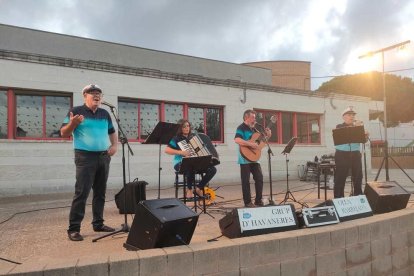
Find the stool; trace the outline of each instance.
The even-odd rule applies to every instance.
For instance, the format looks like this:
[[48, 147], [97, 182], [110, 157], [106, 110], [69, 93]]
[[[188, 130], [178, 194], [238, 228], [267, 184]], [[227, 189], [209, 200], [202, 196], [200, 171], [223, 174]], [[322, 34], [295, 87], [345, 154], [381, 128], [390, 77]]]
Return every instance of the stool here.
[[[175, 197], [183, 201], [184, 203], [194, 201], [194, 207], [196, 212], [197, 210], [197, 202], [198, 198], [203, 200], [203, 204], [202, 208], [204, 213], [206, 213], [205, 194], [205, 190], [201, 188], [203, 195], [202, 197], [198, 196], [196, 192], [195, 191], [195, 187], [201, 180], [204, 174], [200, 173], [195, 173], [195, 182], [193, 185], [193, 197], [191, 198], [187, 198], [187, 179], [186, 175], [177, 171], [175, 173], [175, 180], [174, 184], [175, 190]], [[178, 197], [179, 190], [181, 187], [183, 191], [183, 197]], [[180, 179], [180, 176], [182, 176], [182, 179]]]

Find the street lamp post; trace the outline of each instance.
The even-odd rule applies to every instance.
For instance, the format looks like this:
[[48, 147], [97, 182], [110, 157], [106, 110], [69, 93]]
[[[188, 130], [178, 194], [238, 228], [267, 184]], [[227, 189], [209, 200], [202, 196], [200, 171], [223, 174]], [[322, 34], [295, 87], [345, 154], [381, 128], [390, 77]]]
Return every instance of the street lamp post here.
[[[385, 148], [384, 155], [385, 168], [386, 176], [386, 181], [389, 181], [389, 165], [388, 160], [389, 156], [388, 151], [387, 125], [387, 111], [386, 102], [387, 104], [386, 97], [385, 75], [385, 70], [384, 53], [387, 51], [397, 48], [402, 47], [407, 44], [411, 42], [408, 40], [403, 42], [396, 44], [377, 50], [369, 52], [363, 55], [359, 56], [359, 58], [363, 58], [372, 56], [378, 53], [381, 53], [382, 61], [382, 78], [383, 94], [384, 116], [384, 144]], [[378, 178], [379, 173], [378, 173], [376, 178]]]

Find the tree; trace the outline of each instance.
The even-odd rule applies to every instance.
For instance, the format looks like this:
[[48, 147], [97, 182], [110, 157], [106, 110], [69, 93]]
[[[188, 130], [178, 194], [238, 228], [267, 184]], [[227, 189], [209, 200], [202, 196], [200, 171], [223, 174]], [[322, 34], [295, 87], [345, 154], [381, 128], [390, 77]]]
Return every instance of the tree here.
[[[414, 120], [414, 83], [411, 78], [397, 76], [390, 74], [385, 74], [385, 78], [387, 102], [387, 116], [388, 126], [395, 126], [402, 122], [409, 122]], [[374, 72], [340, 76], [322, 84], [316, 91], [332, 92], [350, 95], [363, 96], [371, 98], [372, 100], [383, 101], [382, 73], [374, 71]], [[383, 123], [383, 113], [370, 114], [370, 119], [374, 119], [379, 118]]]

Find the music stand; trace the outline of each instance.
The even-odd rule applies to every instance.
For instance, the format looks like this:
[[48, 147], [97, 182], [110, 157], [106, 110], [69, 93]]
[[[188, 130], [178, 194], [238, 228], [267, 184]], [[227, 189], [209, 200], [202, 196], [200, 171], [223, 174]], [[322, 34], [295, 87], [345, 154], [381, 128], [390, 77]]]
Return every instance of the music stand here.
[[287, 188], [284, 199], [278, 204], [284, 204], [289, 200], [290, 200], [301, 205], [303, 207], [308, 207], [308, 205], [299, 201], [296, 200], [294, 196], [290, 190], [289, 183], [289, 173], [288, 164], [289, 162], [288, 155], [291, 151], [296, 143], [296, 142], [298, 138], [296, 137], [292, 137], [281, 153], [285, 155], [286, 163], [286, 181]]
[[350, 127], [346, 127], [334, 129], [332, 130], [333, 134], [334, 145], [348, 144], [353, 143], [365, 143], [366, 139], [365, 133], [364, 126], [352, 126]]
[[[184, 174], [185, 176], [186, 172], [190, 172], [194, 174], [194, 179], [192, 185], [194, 190], [193, 190], [195, 193], [196, 186], [196, 182], [195, 175], [197, 171], [204, 171], [211, 166], [212, 155], [208, 155], [204, 156], [200, 156], [188, 157], [183, 158], [180, 166], [179, 173]], [[195, 212], [197, 212], [197, 201], [195, 195], [194, 197], [194, 204]], [[205, 198], [203, 198], [203, 212], [206, 213], [205, 202]]]
[[159, 121], [151, 133], [147, 138], [142, 144], [158, 144], [159, 146], [159, 157], [158, 180], [158, 199], [160, 199], [160, 177], [162, 168], [161, 167], [161, 145], [167, 145], [171, 139], [175, 136], [179, 128], [179, 125], [174, 123], [160, 122]]
[[[345, 127], [334, 129], [332, 130], [334, 143], [335, 147], [336, 145], [349, 144], [350, 149], [351, 147], [351, 143], [365, 143], [366, 139], [364, 127], [363, 125], [359, 126], [353, 126]], [[349, 161], [351, 165], [351, 189], [352, 187], [351, 195], [353, 194], [354, 188], [353, 178], [352, 161], [352, 155], [350, 155], [350, 159]], [[365, 164], [365, 171], [366, 169], [366, 162]]]

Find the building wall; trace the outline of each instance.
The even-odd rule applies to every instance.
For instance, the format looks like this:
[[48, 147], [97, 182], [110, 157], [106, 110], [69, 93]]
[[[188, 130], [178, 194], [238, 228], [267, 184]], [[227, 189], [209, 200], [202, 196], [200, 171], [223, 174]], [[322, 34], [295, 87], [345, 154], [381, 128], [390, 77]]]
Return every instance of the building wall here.
[[[73, 92], [73, 105], [83, 104], [83, 98], [80, 91], [85, 84], [96, 83], [102, 87], [105, 95], [104, 100], [116, 105], [118, 96], [136, 98], [220, 105], [224, 106], [224, 143], [216, 145], [221, 163], [218, 167], [218, 173], [211, 184], [239, 182], [239, 170], [236, 160], [236, 146], [233, 140], [236, 128], [242, 121], [242, 114], [245, 109], [252, 108], [297, 112], [307, 112], [321, 114], [322, 145], [297, 145], [290, 154], [290, 173], [293, 178], [297, 177], [297, 166], [305, 163], [317, 156], [334, 152], [331, 131], [341, 120], [340, 114], [344, 108], [352, 103], [359, 112], [359, 117], [368, 118], [367, 100], [365, 98], [349, 97], [331, 94], [309, 94], [305, 95], [285, 92], [278, 93], [260, 90], [247, 90], [245, 104], [240, 100], [243, 96], [243, 89], [230, 87], [194, 83], [126, 75], [104, 72], [0, 59], [0, 86], [53, 91]], [[72, 145], [70, 141], [26, 141], [1, 139], [0, 144], [0, 196], [41, 193], [73, 190], [74, 180], [74, 169]], [[158, 146], [141, 144], [136, 141], [130, 144], [135, 156], [128, 156], [130, 170], [127, 174], [131, 180], [137, 177], [150, 183], [149, 188], [155, 188], [158, 184]], [[284, 145], [270, 145], [275, 155], [272, 159], [272, 171], [273, 179], [285, 179], [285, 157], [279, 153], [284, 150]], [[113, 158], [108, 185], [112, 188], [122, 187], [121, 145], [118, 152]], [[173, 185], [173, 170], [171, 165], [172, 157], [162, 153], [161, 158], [161, 186], [165, 187]], [[263, 154], [261, 160], [265, 177], [267, 180], [267, 155]]]
[[[73, 93], [73, 105], [83, 104], [81, 90], [86, 84], [95, 83], [103, 88], [105, 101], [117, 105], [118, 97], [178, 102], [207, 105], [219, 105], [224, 107], [224, 142], [217, 145], [221, 163], [218, 167], [218, 172], [211, 184], [235, 183], [239, 182], [239, 168], [236, 162], [237, 158], [236, 146], [233, 140], [236, 128], [241, 123], [244, 110], [251, 108], [269, 110], [320, 114], [321, 145], [296, 145], [289, 156], [290, 175], [294, 178], [298, 175], [297, 168], [316, 156], [333, 153], [332, 128], [341, 121], [341, 111], [350, 104], [357, 109], [359, 118], [368, 122], [368, 98], [297, 90], [270, 86], [271, 80], [270, 70], [162, 52], [105, 42], [14, 27], [0, 24], [0, 89], [22, 89]], [[73, 190], [75, 174], [72, 145], [70, 141], [38, 141], [6, 139], [0, 139], [0, 196], [43, 193]], [[136, 142], [130, 142], [131, 147], [134, 152], [134, 156], [127, 156], [129, 172], [127, 181], [137, 178], [149, 182], [149, 188], [158, 187], [158, 175], [159, 147], [155, 145], [146, 145]], [[272, 159], [272, 175], [275, 180], [285, 179], [285, 158], [281, 153], [286, 145], [270, 144], [275, 155]], [[119, 151], [112, 159], [110, 175], [108, 184], [110, 188], [120, 188], [122, 183], [121, 145]], [[172, 157], [161, 153], [161, 187], [173, 186]], [[134, 74], [144, 67], [155, 69], [163, 74]], [[263, 154], [261, 160], [266, 181], [268, 178], [267, 155]], [[195, 78], [184, 78], [182, 74], [200, 74]], [[87, 64], [99, 64], [96, 68]], [[236, 81], [226, 81], [230, 78]]]
[[267, 68], [271, 70], [272, 74], [272, 85], [275, 86], [283, 87], [302, 90], [309, 91], [311, 88], [311, 66], [310, 62], [302, 61], [262, 61], [264, 62], [259, 62], [243, 63], [246, 65], [262, 68]]

